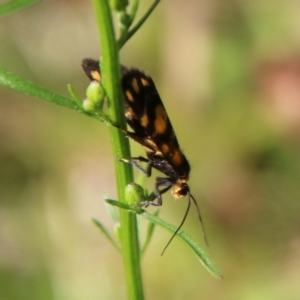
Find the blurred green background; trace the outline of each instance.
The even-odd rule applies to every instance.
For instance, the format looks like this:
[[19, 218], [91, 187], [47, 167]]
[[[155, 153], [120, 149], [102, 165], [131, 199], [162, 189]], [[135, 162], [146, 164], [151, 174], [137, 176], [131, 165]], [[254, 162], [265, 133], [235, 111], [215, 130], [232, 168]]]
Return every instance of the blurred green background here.
[[[201, 208], [210, 245], [208, 252], [222, 271], [224, 279], [218, 280], [210, 276], [186, 248], [175, 239], [162, 258], [160, 254], [171, 235], [158, 227], [142, 263], [146, 299], [300, 299], [300, 91], [300, 2], [291, 0], [239, 1], [163, 0], [152, 16], [121, 52], [122, 64], [146, 70], [153, 77], [166, 107], [181, 145], [192, 166], [190, 187]], [[29, 97], [0, 86], [0, 300], [29, 299], [76, 299], [126, 299], [122, 259], [90, 221], [93, 216], [110, 228], [114, 227], [102, 199], [107, 196], [115, 198], [114, 168], [107, 126], [72, 111]], [[93, 11], [90, 1], [53, 1], [46, 1], [0, 19], [0, 66], [12, 72], [58, 93], [68, 96], [66, 85], [70, 82], [83, 100], [88, 81], [80, 66], [83, 57], [99, 58], [99, 44]], [[186, 206], [186, 200], [175, 201], [169, 194], [164, 196], [161, 217], [175, 225], [180, 223]], [[203, 240], [195, 212], [191, 212], [184, 229], [203, 244]], [[144, 155], [141, 146], [132, 143], [133, 155]], [[139, 12], [140, 17], [152, 2], [143, 0]], [[151, 177], [146, 182], [151, 190], [154, 181]]]

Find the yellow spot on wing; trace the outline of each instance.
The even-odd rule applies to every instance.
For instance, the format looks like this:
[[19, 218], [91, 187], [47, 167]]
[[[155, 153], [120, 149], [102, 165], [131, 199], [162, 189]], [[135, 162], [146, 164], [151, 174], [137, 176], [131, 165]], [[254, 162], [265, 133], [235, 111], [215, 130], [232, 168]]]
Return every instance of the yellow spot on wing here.
[[149, 123], [149, 121], [147, 113], [144, 113], [142, 117], [141, 118], [140, 122], [143, 127], [147, 127], [147, 126]]
[[93, 79], [99, 81], [100, 83], [101, 79], [101, 74], [97, 71], [92, 71], [91, 74]]
[[155, 110], [155, 128], [156, 134], [161, 134], [165, 133], [165, 132], [167, 128], [167, 120], [168, 118], [165, 110], [163, 106], [162, 105], [158, 105]]
[[143, 78], [141, 78], [141, 83], [142, 81], [143, 86], [149, 86], [150, 84], [150, 83], [147, 79]]
[[162, 144], [161, 148], [163, 153], [166, 153], [164, 154], [169, 153], [170, 149], [169, 145], [165, 143], [166, 144]]
[[158, 153], [158, 151], [161, 155], [161, 153], [157, 146], [150, 138], [146, 138], [144, 141], [144, 142], [143, 146], [150, 149], [156, 153]]
[[137, 117], [135, 113], [132, 109], [132, 108], [128, 106], [126, 107], [125, 116], [126, 118], [131, 120], [131, 119], [135, 118], [133, 119], [137, 119]]
[[125, 94], [126, 94], [127, 99], [132, 102], [134, 102], [134, 98], [131, 92], [129, 91], [131, 90], [126, 90]]
[[177, 164], [177, 166], [181, 164], [183, 160], [183, 155], [181, 151], [182, 150], [177, 149], [179, 150], [175, 150], [173, 153], [172, 161], [176, 166]]
[[140, 91], [139, 86], [138, 87], [138, 82], [136, 78], [133, 78], [132, 82], [131, 83], [132, 87], [136, 93], [137, 95]]

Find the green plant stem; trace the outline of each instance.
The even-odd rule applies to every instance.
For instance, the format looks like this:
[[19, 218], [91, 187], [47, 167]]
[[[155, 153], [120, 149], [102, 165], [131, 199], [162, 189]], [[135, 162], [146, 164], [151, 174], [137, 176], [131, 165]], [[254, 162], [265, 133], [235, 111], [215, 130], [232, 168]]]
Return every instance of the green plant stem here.
[[[102, 59], [101, 64], [103, 79], [103, 84], [109, 100], [109, 116], [112, 121], [117, 123], [121, 127], [125, 128], [125, 120], [121, 89], [120, 88], [120, 67], [118, 55], [118, 46], [115, 40], [115, 35], [108, 0], [92, 0], [96, 14], [99, 31], [99, 37], [101, 42], [103, 61]], [[128, 299], [144, 299], [141, 274], [140, 261], [139, 245], [137, 227], [137, 222], [135, 214], [121, 209], [120, 214], [121, 230], [122, 250], [128, 296]], [[116, 161], [115, 168], [117, 183], [118, 197], [121, 202], [126, 202], [124, 194], [125, 188], [128, 183], [133, 182], [133, 174], [131, 166]], [[118, 130], [111, 126], [110, 131], [113, 153], [115, 157], [131, 157], [128, 139]]]

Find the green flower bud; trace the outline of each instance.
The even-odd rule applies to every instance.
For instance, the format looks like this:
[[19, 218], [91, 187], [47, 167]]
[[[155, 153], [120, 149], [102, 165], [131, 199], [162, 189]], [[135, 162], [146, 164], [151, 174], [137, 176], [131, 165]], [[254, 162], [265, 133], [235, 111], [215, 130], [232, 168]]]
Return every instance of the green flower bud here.
[[140, 185], [133, 183], [131, 183], [127, 185], [125, 189], [125, 199], [128, 205], [132, 206], [136, 206], [140, 204], [140, 203], [144, 201], [144, 193], [143, 189]]
[[94, 110], [95, 108], [95, 104], [91, 101], [88, 99], [84, 99], [83, 102], [82, 106], [84, 110], [89, 112]]
[[121, 11], [125, 10], [128, 5], [128, 0], [110, 0], [109, 3], [111, 9], [117, 11]]
[[84, 110], [88, 111], [92, 111], [96, 109], [97, 107], [101, 107], [102, 104], [105, 97], [105, 91], [101, 83], [97, 81], [92, 81], [89, 85], [86, 92], [87, 99], [84, 100], [82, 105]]

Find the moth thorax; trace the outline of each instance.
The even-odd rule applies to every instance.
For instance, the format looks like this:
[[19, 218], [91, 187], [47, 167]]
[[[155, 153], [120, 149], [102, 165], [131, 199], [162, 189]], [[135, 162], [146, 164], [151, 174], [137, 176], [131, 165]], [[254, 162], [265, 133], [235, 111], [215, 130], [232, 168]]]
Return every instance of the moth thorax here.
[[177, 199], [186, 196], [189, 192], [189, 187], [185, 180], [179, 179], [173, 186], [172, 190], [171, 191], [172, 196]]

